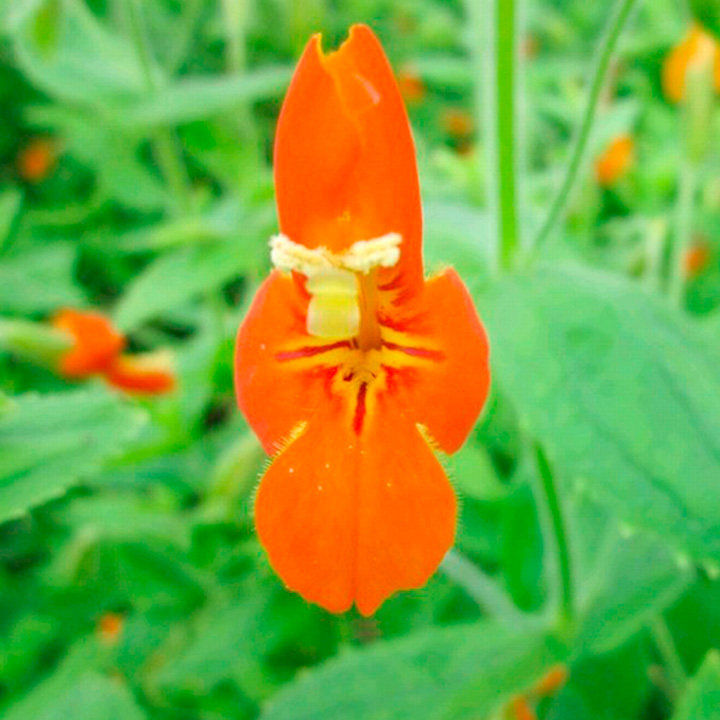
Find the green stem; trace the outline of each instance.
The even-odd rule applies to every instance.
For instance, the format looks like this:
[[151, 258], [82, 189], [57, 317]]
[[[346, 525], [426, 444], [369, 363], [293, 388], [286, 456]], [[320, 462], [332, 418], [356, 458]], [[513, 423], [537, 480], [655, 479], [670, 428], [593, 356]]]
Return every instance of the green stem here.
[[497, 115], [496, 134], [499, 186], [500, 232], [500, 262], [502, 267], [507, 268], [511, 267], [519, 245], [519, 233], [517, 217], [516, 168], [517, 135], [516, 128], [516, 70], [517, 54], [516, 25], [518, 0], [497, 0], [496, 9], [496, 91], [497, 101], [496, 105]]
[[681, 696], [684, 687], [687, 681], [687, 676], [681, 659], [669, 628], [664, 618], [660, 614], [651, 622], [651, 633], [665, 669], [670, 699], [674, 700]]
[[465, 0], [470, 30], [470, 52], [474, 78], [474, 101], [476, 127], [482, 128], [485, 139], [483, 165], [486, 201], [490, 217], [495, 221], [492, 233], [495, 238], [496, 257], [501, 267], [510, 268], [519, 244], [519, 234], [517, 217], [516, 178], [516, 70], [517, 54], [516, 23], [519, 0]]
[[[179, 205], [183, 210], [189, 207], [191, 200], [191, 193], [189, 181], [184, 163], [179, 149], [169, 128], [164, 127], [157, 130], [152, 139], [153, 152], [163, 175]], [[156, 69], [150, 49], [150, 45], [138, 5], [138, 0], [127, 0], [128, 18], [132, 37], [143, 74], [147, 90], [152, 93], [158, 92], [159, 86]]]
[[693, 217], [693, 209], [697, 183], [697, 168], [686, 156], [682, 162], [679, 174], [678, 189], [675, 212], [675, 230], [671, 248], [670, 267], [670, 275], [668, 293], [671, 300], [676, 307], [682, 307], [684, 303], [685, 287], [685, 276], [684, 257], [691, 244]]
[[494, 24], [495, 0], [465, 0], [465, 4], [469, 30], [469, 51], [474, 81], [473, 90], [475, 125], [479, 134], [481, 127], [484, 136], [483, 153], [477, 153], [479, 165], [480, 177], [484, 177], [484, 193], [490, 225], [489, 234], [495, 240], [493, 261], [498, 264], [500, 256], [500, 237], [498, 217], [499, 201], [499, 179], [497, 173], [498, 159], [497, 159], [496, 128], [497, 121], [495, 108], [497, 101], [495, 89], [495, 59], [492, 50], [495, 41]]
[[522, 614], [516, 607], [494, 579], [487, 575], [463, 555], [456, 550], [450, 550], [444, 559], [440, 567], [444, 574], [463, 589], [478, 605], [486, 614], [509, 623], [515, 623], [522, 618]]
[[637, 0], [617, 0], [616, 9], [610, 20], [598, 50], [596, 63], [594, 68], [586, 107], [574, 141], [569, 163], [563, 181], [544, 222], [536, 236], [532, 248], [533, 253], [539, 249], [551, 233], [565, 208], [583, 162], [602, 91], [606, 81], [612, 58], [622, 31]]
[[575, 602], [570, 548], [565, 517], [553, 474], [547, 458], [540, 446], [536, 444], [535, 453], [539, 482], [536, 494], [540, 518], [543, 528], [544, 541], [548, 549], [552, 548], [555, 554], [555, 561], [558, 583], [557, 611], [556, 616], [558, 627], [562, 630], [572, 629], [575, 617]]

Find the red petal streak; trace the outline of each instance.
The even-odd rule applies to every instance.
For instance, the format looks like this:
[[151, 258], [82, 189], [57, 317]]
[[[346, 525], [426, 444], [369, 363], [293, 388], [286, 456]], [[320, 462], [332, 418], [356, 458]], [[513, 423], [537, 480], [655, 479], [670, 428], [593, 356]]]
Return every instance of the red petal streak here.
[[343, 348], [352, 349], [352, 343], [348, 340], [344, 340], [325, 345], [315, 346], [306, 346], [289, 351], [281, 351], [276, 354], [276, 359], [282, 362], [311, 357]]
[[353, 419], [353, 429], [356, 435], [360, 435], [362, 431], [364, 421], [366, 413], [367, 389], [367, 383], [361, 383], [357, 393], [356, 404]]
[[372, 411], [365, 415], [362, 434], [358, 436], [345, 420], [343, 401], [337, 397], [325, 403], [301, 434], [277, 456], [262, 479], [256, 499], [255, 516], [258, 534], [272, 565], [290, 589], [333, 612], [346, 611], [354, 602], [361, 614], [370, 615], [395, 591], [420, 587], [426, 583], [453, 542], [456, 512], [455, 496], [441, 466], [413, 422], [406, 418], [388, 395], [379, 397]]
[[443, 352], [426, 348], [402, 345], [389, 341], [383, 341], [383, 347], [406, 354], [413, 357], [423, 358], [437, 362], [439, 362], [443, 360], [445, 356]]

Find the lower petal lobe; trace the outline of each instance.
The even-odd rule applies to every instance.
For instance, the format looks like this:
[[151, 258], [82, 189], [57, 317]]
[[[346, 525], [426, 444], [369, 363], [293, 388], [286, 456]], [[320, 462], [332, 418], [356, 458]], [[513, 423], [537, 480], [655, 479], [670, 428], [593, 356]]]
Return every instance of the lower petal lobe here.
[[387, 597], [398, 590], [417, 588], [426, 583], [453, 542], [457, 501], [443, 469], [414, 423], [403, 415], [390, 395], [382, 394], [365, 420], [362, 433], [358, 434], [346, 423], [342, 398], [328, 400], [297, 437], [275, 459], [261, 481], [254, 512], [258, 534], [276, 571], [289, 588], [332, 612], [343, 612], [355, 604], [361, 614], [371, 615]]

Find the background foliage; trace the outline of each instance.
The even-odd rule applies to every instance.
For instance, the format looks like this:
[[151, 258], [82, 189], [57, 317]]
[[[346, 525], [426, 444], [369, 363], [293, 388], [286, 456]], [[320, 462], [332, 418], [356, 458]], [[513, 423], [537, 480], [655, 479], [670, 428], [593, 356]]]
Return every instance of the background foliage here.
[[[720, 529], [720, 172], [717, 117], [708, 118], [711, 140], [694, 166], [698, 191], [690, 209], [678, 191], [686, 149], [682, 110], [663, 99], [661, 63], [689, 26], [691, 8], [676, 0], [638, 1], [610, 60], [585, 158], [561, 219], [532, 260], [512, 271], [497, 271], [496, 221], [486, 172], [498, 158], [474, 119], [483, 3], [433, 0], [7, 0], [0, 5], [0, 703], [6, 720], [124, 720], [485, 718], [512, 712], [509, 703], [560, 662], [570, 670], [564, 687], [544, 698], [527, 695], [542, 717], [556, 720], [705, 719], [720, 715]], [[374, 26], [404, 82], [419, 154], [426, 218], [425, 256], [429, 270], [453, 263], [471, 287], [492, 342], [493, 397], [464, 450], [445, 460], [463, 504], [456, 549], [426, 588], [391, 598], [373, 619], [329, 615], [286, 592], [270, 570], [252, 530], [252, 493], [264, 457], [234, 406], [231, 369], [234, 333], [268, 264], [266, 241], [275, 228], [270, 159], [274, 120], [295, 59], [311, 32], [322, 30], [330, 47], [358, 20]], [[517, 202], [519, 235], [537, 234], [560, 184], [586, 102], [595, 50], [612, 13], [607, 4], [573, 0], [528, 0], [521, 16], [519, 88], [523, 96]], [[61, 306], [102, 307], [131, 339], [133, 350], [171, 349], [178, 372], [178, 392], [152, 400], [126, 399], [95, 382], [73, 385], [23, 351], [17, 320], [42, 323]], [[634, 137], [637, 160], [617, 182], [601, 188], [590, 163], [620, 133]], [[690, 246], [703, 248], [704, 263], [681, 281], [681, 296], [672, 301], [672, 248], [688, 223]], [[46, 150], [46, 171], [29, 175], [21, 160], [39, 141]], [[710, 28], [720, 15], [710, 0], [692, 5]]]

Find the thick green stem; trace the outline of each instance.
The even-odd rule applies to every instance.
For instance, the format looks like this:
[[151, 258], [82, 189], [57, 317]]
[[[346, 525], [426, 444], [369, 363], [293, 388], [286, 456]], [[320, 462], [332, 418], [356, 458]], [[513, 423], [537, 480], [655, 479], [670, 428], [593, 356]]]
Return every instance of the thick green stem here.
[[554, 476], [546, 456], [538, 444], [535, 449], [537, 474], [539, 481], [536, 496], [546, 549], [554, 551], [558, 585], [557, 594], [557, 608], [556, 617], [558, 626], [562, 631], [571, 630], [575, 619], [575, 601], [570, 546], [562, 504], [558, 494]]
[[566, 207], [570, 195], [574, 187], [579, 171], [582, 166], [601, 95], [603, 90], [616, 46], [622, 31], [637, 0], [617, 0], [616, 8], [609, 22], [597, 54], [597, 58], [593, 72], [587, 103], [575, 138], [568, 166], [563, 181], [545, 220], [536, 236], [531, 251], [536, 252], [548, 238]]
[[489, 214], [494, 223], [492, 233], [495, 238], [496, 258], [501, 266], [509, 267], [514, 259], [519, 243], [516, 188], [516, 76], [517, 50], [516, 25], [518, 0], [465, 0], [470, 30], [470, 51], [475, 81], [474, 101], [476, 126], [483, 129], [483, 168], [485, 175], [485, 195]]
[[[190, 206], [191, 194], [189, 181], [183, 160], [175, 139], [169, 128], [162, 128], [156, 131], [152, 140], [153, 152], [163, 175], [180, 207], [184, 210]], [[127, 0], [128, 17], [132, 37], [143, 74], [147, 91], [154, 93], [159, 89], [157, 74], [150, 50], [150, 46], [142, 19], [137, 0]]]

